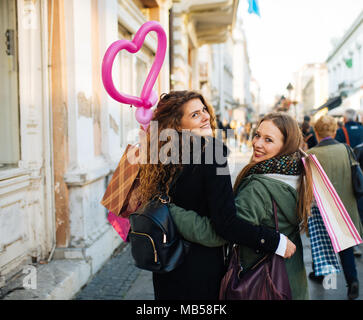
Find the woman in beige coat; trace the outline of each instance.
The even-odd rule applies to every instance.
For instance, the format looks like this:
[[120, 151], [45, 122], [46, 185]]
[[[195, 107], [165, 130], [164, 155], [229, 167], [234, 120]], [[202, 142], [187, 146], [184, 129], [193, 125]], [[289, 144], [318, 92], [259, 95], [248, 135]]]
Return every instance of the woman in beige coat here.
[[[357, 201], [354, 195], [352, 181], [349, 155], [345, 145], [339, 142], [334, 139], [337, 128], [336, 120], [332, 116], [325, 115], [318, 119], [314, 125], [314, 130], [318, 141], [318, 145], [308, 150], [307, 153], [314, 154], [317, 158], [336, 190], [360, 235], [362, 235], [363, 228], [359, 216], [357, 205]], [[338, 253], [339, 254], [346, 281], [348, 288], [348, 299], [356, 299], [359, 295], [359, 286], [355, 260], [352, 247]], [[313, 272], [308, 277], [313, 280], [322, 281], [322, 276], [316, 277]]]

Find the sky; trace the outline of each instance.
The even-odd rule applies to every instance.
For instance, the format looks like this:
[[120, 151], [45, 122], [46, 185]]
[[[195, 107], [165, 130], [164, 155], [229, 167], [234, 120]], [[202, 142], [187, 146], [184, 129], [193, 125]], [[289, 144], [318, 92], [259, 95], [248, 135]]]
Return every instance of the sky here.
[[261, 88], [261, 95], [262, 105], [271, 105], [275, 100], [275, 95], [287, 95], [286, 86], [293, 81], [293, 72], [298, 71], [304, 64], [326, 61], [333, 48], [331, 43], [333, 38], [340, 39], [349, 28], [358, 16], [363, 8], [363, 0], [258, 0], [261, 18], [254, 14], [248, 14], [248, 0], [239, 0], [238, 17], [242, 18], [247, 41], [247, 45], [252, 75], [258, 82]]

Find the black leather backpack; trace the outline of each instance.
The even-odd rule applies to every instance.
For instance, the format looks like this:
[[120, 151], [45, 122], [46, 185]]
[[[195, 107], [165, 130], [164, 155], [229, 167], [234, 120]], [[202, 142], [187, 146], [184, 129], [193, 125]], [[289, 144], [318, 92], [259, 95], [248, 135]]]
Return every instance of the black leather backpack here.
[[139, 210], [129, 216], [131, 228], [129, 233], [129, 237], [131, 246], [131, 252], [137, 267], [143, 269], [158, 273], [164, 273], [172, 271], [183, 262], [188, 250], [189, 243], [180, 236], [174, 223], [168, 207], [168, 201], [160, 197], [158, 200], [151, 201], [146, 207]]

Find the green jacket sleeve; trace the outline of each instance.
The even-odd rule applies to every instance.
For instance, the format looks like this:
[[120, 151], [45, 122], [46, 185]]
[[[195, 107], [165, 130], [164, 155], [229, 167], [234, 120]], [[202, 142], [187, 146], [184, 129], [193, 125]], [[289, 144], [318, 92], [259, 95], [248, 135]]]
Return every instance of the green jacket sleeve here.
[[197, 243], [209, 247], [218, 247], [223, 245], [228, 242], [218, 235], [217, 235], [211, 222], [208, 217], [203, 217], [199, 215], [194, 211], [190, 210], [186, 210], [171, 203], [169, 207], [173, 220], [176, 225], [178, 230], [183, 237], [187, 240], [191, 242]]
[[240, 189], [235, 199], [236, 207], [237, 211], [237, 215], [246, 221], [254, 225], [264, 225], [270, 227], [274, 227], [271, 224], [271, 218], [267, 213], [272, 211], [271, 197], [263, 185], [259, 181], [251, 180], [241, 191]]

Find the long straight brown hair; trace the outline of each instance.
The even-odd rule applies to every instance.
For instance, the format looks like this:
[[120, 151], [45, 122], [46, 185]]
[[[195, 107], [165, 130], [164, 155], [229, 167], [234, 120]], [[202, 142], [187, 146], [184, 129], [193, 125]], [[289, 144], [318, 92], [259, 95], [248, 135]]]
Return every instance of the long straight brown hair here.
[[[289, 155], [299, 151], [300, 156], [300, 161], [302, 162], [303, 153], [302, 151], [303, 139], [302, 134], [297, 121], [287, 114], [279, 112], [275, 112], [266, 115], [259, 121], [258, 128], [263, 121], [272, 121], [275, 126], [279, 129], [283, 136], [283, 146], [277, 156]], [[301, 222], [301, 231], [307, 231], [307, 225], [308, 217], [310, 214], [310, 209], [313, 198], [312, 176], [311, 173], [310, 161], [306, 156], [306, 168], [301, 162], [302, 172], [300, 178], [300, 183], [298, 189], [298, 195], [297, 210], [298, 216]], [[234, 185], [234, 191], [236, 194], [242, 181], [246, 176], [252, 167], [256, 166], [256, 162], [253, 162], [251, 157], [251, 162], [242, 169], [237, 178]]]

